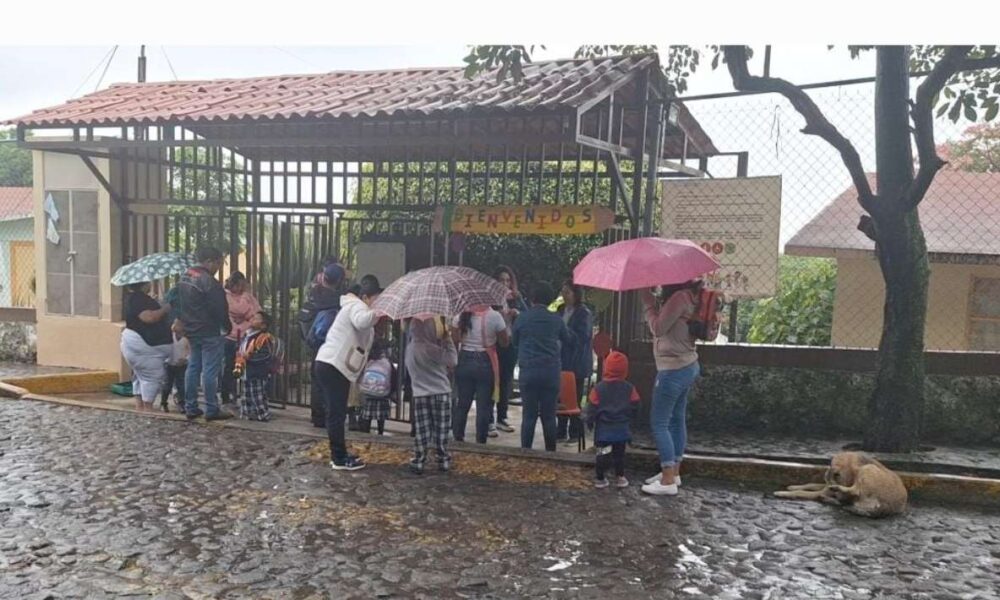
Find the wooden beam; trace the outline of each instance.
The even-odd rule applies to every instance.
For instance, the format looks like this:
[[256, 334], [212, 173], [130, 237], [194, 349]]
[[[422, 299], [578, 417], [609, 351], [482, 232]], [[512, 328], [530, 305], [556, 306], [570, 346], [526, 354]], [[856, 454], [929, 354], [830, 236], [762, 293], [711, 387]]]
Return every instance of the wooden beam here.
[[83, 162], [102, 186], [109, 194], [111, 198], [119, 208], [122, 208], [124, 203], [123, 200], [96, 166], [90, 157], [85, 155], [80, 155], [80, 157]]
[[616, 155], [612, 153], [608, 164], [613, 175], [614, 181], [625, 206], [630, 222], [634, 223], [636, 217], [629, 203], [624, 180]]

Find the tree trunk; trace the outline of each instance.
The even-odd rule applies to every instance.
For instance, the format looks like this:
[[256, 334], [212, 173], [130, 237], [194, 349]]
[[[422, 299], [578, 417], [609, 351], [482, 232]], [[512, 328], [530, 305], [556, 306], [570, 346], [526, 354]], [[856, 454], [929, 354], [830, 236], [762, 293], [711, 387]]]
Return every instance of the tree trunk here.
[[879, 261], [886, 288], [883, 330], [879, 350], [879, 360], [876, 387], [869, 404], [869, 422], [864, 441], [865, 450], [883, 452], [909, 452], [917, 449], [923, 410], [925, 373], [924, 354], [924, 338], [929, 268], [925, 242], [917, 211], [913, 210], [906, 214], [888, 214], [883, 218], [874, 220], [879, 240], [878, 249]]
[[926, 245], [917, 210], [906, 208], [906, 191], [913, 179], [913, 156], [910, 138], [909, 109], [908, 48], [898, 46], [882, 46], [877, 49], [877, 63], [875, 109], [877, 188], [873, 218], [878, 258], [886, 289], [883, 330], [879, 350], [879, 360], [876, 387], [869, 404], [869, 422], [864, 441], [865, 450], [885, 452], [910, 452], [918, 446], [924, 398], [924, 338], [929, 272]]

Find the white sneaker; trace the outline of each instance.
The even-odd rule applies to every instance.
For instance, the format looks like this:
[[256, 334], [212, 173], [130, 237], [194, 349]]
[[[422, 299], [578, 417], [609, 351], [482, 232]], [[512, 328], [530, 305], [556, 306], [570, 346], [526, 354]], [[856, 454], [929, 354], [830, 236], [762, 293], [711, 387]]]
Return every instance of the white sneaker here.
[[[662, 474], [657, 474], [648, 478], [643, 482], [646, 484], [650, 484], [661, 480]], [[681, 478], [678, 474], [674, 479], [674, 484], [679, 487], [681, 486]]]
[[676, 484], [664, 485], [659, 481], [653, 481], [655, 482], [643, 485], [641, 489], [645, 493], [652, 495], [664, 495], [673, 496], [678, 494], [678, 488]]

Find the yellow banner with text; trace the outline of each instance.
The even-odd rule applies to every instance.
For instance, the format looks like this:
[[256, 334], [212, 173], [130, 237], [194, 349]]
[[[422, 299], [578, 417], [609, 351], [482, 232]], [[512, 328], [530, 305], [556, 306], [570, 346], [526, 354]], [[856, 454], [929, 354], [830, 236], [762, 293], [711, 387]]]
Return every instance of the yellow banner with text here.
[[436, 208], [433, 227], [436, 232], [476, 234], [592, 235], [603, 232], [614, 224], [614, 214], [609, 208], [587, 205], [464, 206], [447, 205]]

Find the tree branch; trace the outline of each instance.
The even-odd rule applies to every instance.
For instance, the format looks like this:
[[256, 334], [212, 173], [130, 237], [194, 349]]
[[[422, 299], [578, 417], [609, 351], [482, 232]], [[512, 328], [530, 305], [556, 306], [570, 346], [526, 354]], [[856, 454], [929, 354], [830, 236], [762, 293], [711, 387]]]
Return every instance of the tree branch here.
[[724, 46], [723, 51], [734, 86], [738, 91], [748, 91], [778, 93], [788, 99], [798, 113], [805, 118], [806, 125], [801, 132], [805, 134], [818, 136], [830, 144], [839, 152], [857, 190], [859, 202], [864, 209], [871, 214], [875, 208], [874, 195], [857, 150], [826, 118], [812, 99], [801, 89], [787, 80], [778, 78], [753, 76], [749, 74], [747, 49], [743, 46]]
[[917, 206], [926, 194], [936, 174], [947, 163], [938, 156], [934, 136], [934, 117], [933, 113], [934, 103], [940, 92], [953, 75], [964, 68], [965, 63], [976, 62], [976, 60], [965, 60], [974, 46], [949, 46], [924, 81], [918, 88], [911, 112], [914, 128], [913, 134], [918, 153], [919, 168], [917, 173], [907, 190], [904, 200], [904, 210], [911, 210]]
[[1000, 68], [1000, 55], [990, 57], [974, 59], [967, 58], [962, 62], [958, 72], [974, 71], [987, 69]]

